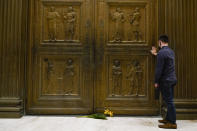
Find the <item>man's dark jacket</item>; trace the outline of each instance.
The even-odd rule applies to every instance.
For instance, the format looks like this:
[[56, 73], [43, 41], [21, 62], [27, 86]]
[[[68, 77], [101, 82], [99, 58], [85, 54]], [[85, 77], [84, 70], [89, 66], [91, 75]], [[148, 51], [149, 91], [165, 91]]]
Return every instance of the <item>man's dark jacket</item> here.
[[162, 47], [159, 51], [157, 55], [157, 61], [155, 75], [155, 83], [160, 84], [158, 83], [165, 82], [173, 82], [177, 81], [176, 75], [175, 72], [175, 55], [173, 51], [167, 46], [163, 46], [165, 47]]
[[[159, 51], [157, 55], [157, 61], [155, 73], [155, 83], [160, 84], [160, 83], [171, 82], [175, 84], [176, 84], [177, 80], [175, 72], [175, 55], [173, 51], [167, 46], [163, 46], [165, 47], [162, 47]], [[159, 90], [157, 87], [155, 94], [156, 92], [155, 97], [155, 99], [158, 99], [159, 97]]]

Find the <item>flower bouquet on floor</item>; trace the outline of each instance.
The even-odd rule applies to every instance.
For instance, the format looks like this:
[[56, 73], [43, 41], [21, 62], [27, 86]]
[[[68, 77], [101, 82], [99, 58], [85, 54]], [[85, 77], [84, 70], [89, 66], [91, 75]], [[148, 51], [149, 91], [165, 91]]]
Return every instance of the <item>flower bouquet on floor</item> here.
[[107, 120], [107, 116], [113, 117], [111, 116], [113, 116], [113, 112], [108, 109], [104, 110], [104, 113], [97, 113], [85, 116], [81, 116], [79, 117], [87, 118], [100, 119]]

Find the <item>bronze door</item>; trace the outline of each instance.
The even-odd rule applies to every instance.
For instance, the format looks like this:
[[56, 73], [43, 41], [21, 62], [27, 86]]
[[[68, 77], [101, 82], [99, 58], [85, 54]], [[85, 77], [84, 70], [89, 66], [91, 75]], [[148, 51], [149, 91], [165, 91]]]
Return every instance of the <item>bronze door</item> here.
[[30, 41], [28, 67], [28, 85], [27, 108], [27, 114], [69, 114], [90, 113], [93, 109], [93, 80], [92, 73], [93, 55], [92, 40], [93, 36], [92, 27], [93, 12], [92, 0], [31, 0], [30, 7]]
[[154, 89], [152, 85], [153, 81], [153, 61], [149, 51], [152, 44], [156, 35], [157, 28], [156, 9], [156, 0], [129, 0], [125, 1], [121, 0], [97, 0], [96, 13], [96, 54], [96, 61], [95, 59], [96, 71], [95, 98], [94, 105], [95, 103], [95, 112], [101, 111], [105, 108], [109, 108], [117, 114], [147, 115], [157, 114], [158, 112], [154, 98]]
[[126, 1], [118, 0], [32, 0], [30, 16], [30, 39], [28, 67], [28, 80], [27, 113], [32, 114], [74, 114], [98, 112], [103, 111], [104, 108], [110, 108], [117, 114], [149, 115], [156, 114], [158, 110], [153, 97], [153, 87], [151, 87], [153, 68], [153, 61], [149, 51], [156, 33], [156, 28], [154, 28], [153, 23], [157, 23], [157, 18], [154, 19], [156, 0], [141, 0], [137, 1], [129, 0]]

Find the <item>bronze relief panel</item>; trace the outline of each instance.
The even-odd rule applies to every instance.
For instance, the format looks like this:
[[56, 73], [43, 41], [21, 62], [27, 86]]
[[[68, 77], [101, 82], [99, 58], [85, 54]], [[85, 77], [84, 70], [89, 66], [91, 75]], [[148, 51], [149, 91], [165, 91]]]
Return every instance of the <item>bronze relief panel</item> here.
[[147, 8], [146, 3], [139, 4], [137, 3], [120, 4], [114, 3], [109, 3], [108, 6], [108, 23], [107, 21], [108, 27], [108, 41], [108, 45], [121, 44], [125, 45], [126, 44], [132, 45], [135, 44], [146, 44], [146, 38], [147, 26], [146, 28], [147, 20]]
[[147, 74], [148, 76], [147, 70], [148, 62], [148, 58], [147, 56], [143, 56], [139, 55], [141, 56], [127, 56], [123, 57], [117, 56], [112, 56], [108, 57], [108, 62], [109, 60], [108, 67], [108, 91], [107, 90], [108, 97], [143, 97], [147, 95], [147, 79], [148, 81]]
[[53, 2], [51, 3], [43, 2], [43, 6], [42, 23], [42, 43], [45, 44], [53, 44], [62, 43], [66, 44], [73, 43], [78, 43], [78, 45], [81, 41], [80, 30], [81, 8], [81, 4], [79, 3], [71, 4], [73, 3], [66, 3], [64, 2], [60, 4], [54, 3]]
[[43, 96], [79, 96], [80, 94], [80, 69], [80, 57], [76, 56], [68, 56], [70, 55], [64, 56], [52, 56], [48, 55], [46, 56], [42, 56], [40, 60], [41, 62], [41, 72], [40, 76], [41, 80], [41, 90], [40, 95]]

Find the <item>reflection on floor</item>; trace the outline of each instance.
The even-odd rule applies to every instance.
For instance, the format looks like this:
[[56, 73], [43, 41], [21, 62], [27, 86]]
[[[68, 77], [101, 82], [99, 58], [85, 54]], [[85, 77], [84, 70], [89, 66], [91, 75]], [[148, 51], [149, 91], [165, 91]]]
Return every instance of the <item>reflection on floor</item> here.
[[[159, 129], [158, 126], [158, 121], [159, 117], [135, 117], [131, 116], [125, 117], [116, 117], [108, 118], [108, 120], [99, 120], [87, 118], [77, 118], [77, 116], [25, 116], [19, 119], [0, 119], [0, 131], [161, 131], [159, 130], [169, 131], [166, 129]], [[177, 121], [178, 129], [176, 130], [185, 131], [197, 131], [197, 120], [179, 120]]]

